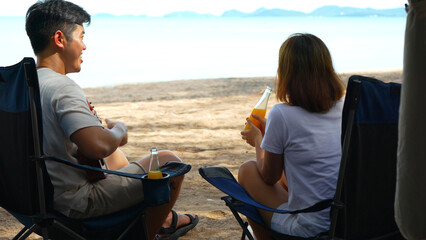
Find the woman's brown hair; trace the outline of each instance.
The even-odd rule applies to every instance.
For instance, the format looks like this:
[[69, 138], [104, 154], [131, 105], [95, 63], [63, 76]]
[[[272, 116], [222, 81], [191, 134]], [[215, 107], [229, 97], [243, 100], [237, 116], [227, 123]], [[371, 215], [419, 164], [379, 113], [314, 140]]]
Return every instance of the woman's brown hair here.
[[334, 70], [330, 53], [323, 41], [317, 37], [311, 34], [302, 34], [298, 33], [290, 36], [282, 45], [279, 52], [279, 64], [277, 74], [276, 88], [277, 92], [276, 96], [278, 101], [284, 102], [294, 106], [299, 106], [310, 112], [323, 113], [329, 111], [334, 105], [336, 101], [343, 97], [345, 90], [345, 86]]

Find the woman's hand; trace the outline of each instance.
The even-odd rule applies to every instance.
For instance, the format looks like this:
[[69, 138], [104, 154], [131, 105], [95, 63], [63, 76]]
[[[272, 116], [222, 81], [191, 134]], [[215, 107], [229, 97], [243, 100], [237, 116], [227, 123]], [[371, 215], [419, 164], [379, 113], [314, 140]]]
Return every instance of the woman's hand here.
[[261, 130], [262, 136], [264, 136], [265, 132], [266, 123], [266, 119], [259, 116], [255, 114], [252, 114], [252, 117], [261, 123], [260, 132]]
[[[249, 144], [254, 147], [255, 147], [257, 143], [260, 147], [260, 144], [263, 138], [263, 135], [260, 129], [258, 128], [247, 118], [247, 124], [251, 125], [250, 126], [250, 129], [241, 131], [242, 139], [246, 141]], [[254, 117], [256, 116], [260, 118], [259, 116], [255, 115], [252, 116]], [[264, 125], [262, 122], [262, 126], [264, 129]]]

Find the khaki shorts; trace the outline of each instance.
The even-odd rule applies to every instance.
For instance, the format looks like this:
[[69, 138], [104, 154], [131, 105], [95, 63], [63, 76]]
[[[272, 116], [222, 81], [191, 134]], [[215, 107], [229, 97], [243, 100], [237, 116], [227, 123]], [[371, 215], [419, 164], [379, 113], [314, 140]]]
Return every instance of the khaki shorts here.
[[[69, 217], [74, 218], [86, 218], [109, 214], [135, 205], [144, 200], [142, 184], [141, 180], [119, 176], [111, 174], [108, 174], [106, 178], [93, 183], [88, 199], [88, 206], [85, 212], [81, 212], [73, 210], [70, 211]], [[145, 169], [138, 162], [131, 162], [130, 164], [117, 170], [117, 171], [135, 174], [142, 174], [146, 173]]]

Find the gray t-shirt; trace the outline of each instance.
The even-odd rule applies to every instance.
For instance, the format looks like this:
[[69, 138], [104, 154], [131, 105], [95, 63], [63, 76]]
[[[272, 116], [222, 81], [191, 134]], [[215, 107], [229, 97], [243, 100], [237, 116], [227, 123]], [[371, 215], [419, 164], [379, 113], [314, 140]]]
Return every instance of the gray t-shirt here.
[[[89, 109], [83, 90], [72, 80], [66, 76], [55, 72], [48, 68], [43, 68], [38, 71], [42, 109], [43, 127], [43, 147], [45, 155], [50, 155], [65, 159], [71, 162], [78, 163], [75, 157], [77, 150], [77, 146], [70, 139], [71, 134], [80, 129], [92, 126], [98, 126], [102, 127], [102, 125]], [[85, 172], [53, 161], [46, 161], [47, 169], [54, 187], [54, 195], [55, 209], [68, 216], [71, 209], [83, 212], [86, 210], [88, 202], [87, 199], [93, 186], [86, 180]]]
[[[300, 107], [283, 104], [276, 104], [269, 113], [261, 148], [269, 152], [277, 154], [284, 154], [284, 163], [289, 192], [288, 203], [283, 205], [283, 209], [295, 210], [308, 207], [321, 200], [333, 198], [335, 191], [341, 156], [341, 120], [343, 104], [343, 98], [337, 102], [333, 108], [326, 113], [311, 113]], [[292, 215], [288, 214], [274, 214], [271, 225], [272, 229], [280, 227], [283, 233], [308, 237], [327, 230], [329, 226], [329, 210], [318, 212]]]

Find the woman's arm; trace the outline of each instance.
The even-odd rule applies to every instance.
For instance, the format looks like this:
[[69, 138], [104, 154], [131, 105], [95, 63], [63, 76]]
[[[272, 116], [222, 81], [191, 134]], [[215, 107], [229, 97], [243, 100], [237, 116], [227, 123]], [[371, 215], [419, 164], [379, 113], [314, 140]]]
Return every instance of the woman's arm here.
[[263, 159], [257, 159], [257, 165], [259, 172], [263, 179], [266, 184], [272, 185], [276, 183], [280, 180], [283, 175], [283, 170], [284, 166], [283, 159], [283, 154], [279, 154], [271, 153], [267, 151], [262, 149], [264, 157]]
[[[247, 118], [247, 122], [250, 126], [250, 130], [245, 130], [241, 132], [243, 139], [250, 145], [255, 147], [256, 152], [257, 168], [265, 183], [272, 185], [276, 183], [283, 175], [283, 154], [276, 154], [266, 151], [260, 147], [263, 139], [263, 135], [262, 131], [258, 128]], [[255, 115], [252, 116], [256, 118], [260, 118], [259, 120], [263, 120], [263, 130], [265, 122], [267, 121]]]

